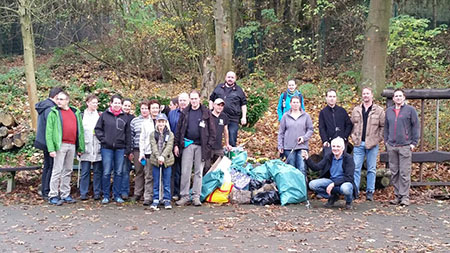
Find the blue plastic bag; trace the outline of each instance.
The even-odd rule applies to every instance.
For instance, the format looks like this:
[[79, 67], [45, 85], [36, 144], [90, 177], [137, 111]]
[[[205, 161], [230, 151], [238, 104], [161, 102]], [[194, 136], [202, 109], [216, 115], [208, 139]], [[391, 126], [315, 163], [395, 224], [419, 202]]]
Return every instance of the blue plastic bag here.
[[281, 161], [277, 159], [278, 160], [272, 160], [265, 163], [266, 166], [271, 178], [273, 179], [277, 186], [280, 196], [281, 205], [284, 205], [294, 203], [298, 203], [306, 201], [307, 191], [306, 186], [305, 175], [296, 168]]
[[258, 166], [252, 169], [250, 172], [252, 174], [253, 178], [259, 181], [263, 181], [269, 179], [270, 179], [269, 171], [268, 171], [266, 163], [265, 164]]
[[209, 194], [213, 192], [216, 189], [222, 186], [223, 183], [224, 173], [222, 170], [215, 170], [211, 172], [209, 172], [203, 177], [202, 182], [202, 186], [200, 200], [203, 202]]

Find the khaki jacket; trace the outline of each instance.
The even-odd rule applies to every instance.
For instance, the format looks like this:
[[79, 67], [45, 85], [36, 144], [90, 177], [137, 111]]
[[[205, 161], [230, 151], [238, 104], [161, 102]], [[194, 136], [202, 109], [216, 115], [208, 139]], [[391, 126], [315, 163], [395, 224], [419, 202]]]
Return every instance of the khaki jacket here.
[[[366, 131], [365, 144], [365, 149], [370, 149], [377, 145], [384, 139], [383, 137], [385, 121], [385, 114], [384, 110], [379, 105], [373, 104], [368, 116]], [[363, 129], [363, 117], [362, 112], [363, 108], [362, 103], [354, 108], [352, 112], [351, 119], [353, 126], [351, 137], [353, 141], [354, 146], [359, 146], [361, 143], [361, 137]]]

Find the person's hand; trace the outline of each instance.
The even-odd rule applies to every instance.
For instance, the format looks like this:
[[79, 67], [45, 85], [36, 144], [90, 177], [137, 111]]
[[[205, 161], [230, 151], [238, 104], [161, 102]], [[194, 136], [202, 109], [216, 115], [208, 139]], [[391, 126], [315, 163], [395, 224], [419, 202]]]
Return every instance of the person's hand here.
[[246, 125], [247, 124], [247, 120], [246, 117], [242, 117], [241, 120], [241, 125]]
[[174, 149], [174, 155], [177, 157], [179, 157], [179, 150], [178, 146], [175, 146]]
[[415, 145], [411, 144], [410, 143], [410, 148], [412, 152], [415, 148]]
[[308, 157], [308, 152], [306, 150], [302, 150], [301, 153], [302, 158], [305, 160], [307, 160], [309, 156]]
[[132, 153], [130, 153], [128, 157], [129, 160], [132, 161], [133, 161], [134, 157], [134, 154]]
[[225, 146], [225, 147], [228, 152], [232, 150], [232, 146], [228, 144]]
[[334, 186], [334, 182], [330, 184], [329, 184], [326, 189], [327, 194], [331, 196], [331, 192], [335, 185]]
[[77, 152], [77, 155], [80, 156], [82, 155], [82, 152]]
[[278, 149], [279, 153], [283, 154], [284, 153], [284, 149]]
[[56, 152], [54, 151], [49, 153], [50, 157], [54, 158], [55, 156], [56, 158]]
[[330, 145], [328, 141], [327, 141], [323, 143], [323, 147], [329, 147]]
[[139, 157], [139, 161], [142, 161], [140, 160], [145, 159], [145, 155], [140, 155]]
[[303, 137], [299, 137], [298, 140], [298, 144], [302, 144], [304, 141]]
[[159, 156], [158, 159], [158, 161], [164, 163], [164, 159], [165, 160], [163, 156]]

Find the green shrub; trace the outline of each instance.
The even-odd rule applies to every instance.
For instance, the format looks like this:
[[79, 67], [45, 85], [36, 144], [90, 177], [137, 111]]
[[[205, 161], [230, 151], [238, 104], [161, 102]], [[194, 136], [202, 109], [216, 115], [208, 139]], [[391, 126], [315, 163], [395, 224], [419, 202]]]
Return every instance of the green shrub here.
[[263, 117], [264, 113], [268, 110], [269, 102], [268, 98], [262, 95], [258, 95], [252, 94], [248, 96], [247, 101], [248, 112], [247, 113], [247, 126], [249, 127], [253, 127], [261, 117]]

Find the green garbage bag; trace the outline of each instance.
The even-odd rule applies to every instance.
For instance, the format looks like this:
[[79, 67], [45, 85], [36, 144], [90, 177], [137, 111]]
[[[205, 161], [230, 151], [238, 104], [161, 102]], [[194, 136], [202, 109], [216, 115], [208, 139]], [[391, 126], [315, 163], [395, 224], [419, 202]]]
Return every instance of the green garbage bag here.
[[236, 156], [231, 159], [232, 163], [232, 166], [238, 166], [242, 167], [246, 164], [247, 160], [247, 152], [245, 151], [238, 153]]
[[306, 201], [307, 197], [307, 193], [305, 177], [303, 173], [296, 168], [277, 159], [278, 160], [271, 160], [265, 163], [271, 178], [273, 179], [277, 186], [280, 195], [280, 199], [281, 205], [291, 204]]
[[215, 170], [211, 172], [209, 172], [203, 177], [202, 182], [202, 186], [200, 199], [202, 202], [206, 199], [208, 195], [214, 191], [217, 188], [221, 187], [223, 183], [224, 173], [222, 170]]
[[251, 176], [255, 179], [259, 181], [263, 181], [269, 179], [270, 179], [270, 177], [267, 165], [265, 164], [255, 167], [251, 170], [250, 169]]

